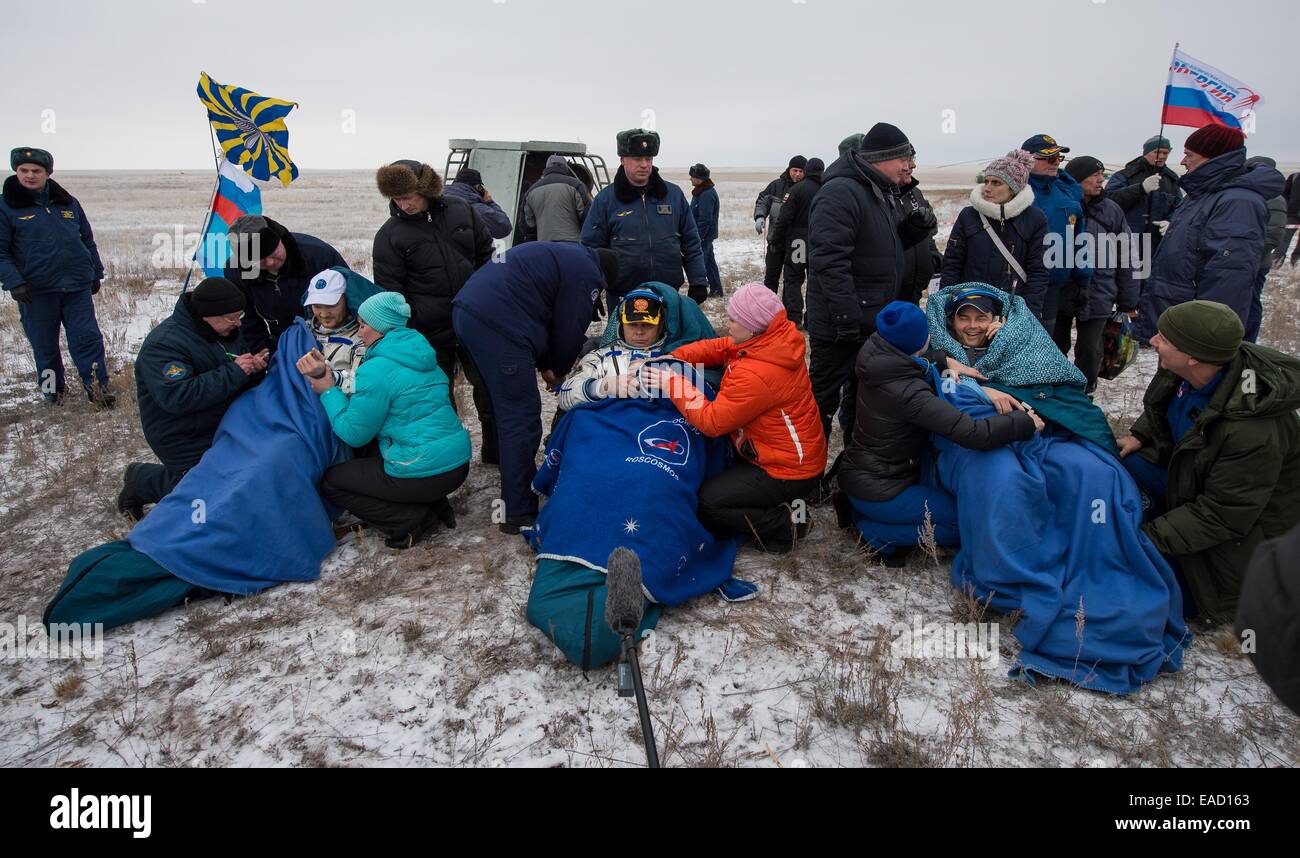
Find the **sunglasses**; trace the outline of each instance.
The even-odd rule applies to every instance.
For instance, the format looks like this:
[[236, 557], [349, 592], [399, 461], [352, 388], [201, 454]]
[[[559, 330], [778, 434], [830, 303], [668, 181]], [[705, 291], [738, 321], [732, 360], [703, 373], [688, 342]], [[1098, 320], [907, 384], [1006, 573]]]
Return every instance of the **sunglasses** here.
[[1063, 155], [1057, 154], [1055, 155], [1034, 155], [1034, 160], [1055, 163], [1063, 162], [1065, 159]]

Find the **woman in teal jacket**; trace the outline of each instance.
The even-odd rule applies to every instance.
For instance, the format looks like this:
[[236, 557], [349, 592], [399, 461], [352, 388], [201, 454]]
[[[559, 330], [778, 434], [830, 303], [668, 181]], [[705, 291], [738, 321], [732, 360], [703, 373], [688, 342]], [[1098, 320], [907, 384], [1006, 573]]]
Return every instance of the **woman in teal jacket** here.
[[437, 363], [436, 353], [423, 335], [406, 326], [412, 311], [401, 294], [383, 291], [363, 302], [358, 310], [360, 339], [367, 345], [367, 354], [356, 372], [354, 392], [349, 396], [337, 388], [319, 351], [304, 355], [296, 364], [318, 394], [336, 435], [346, 444], [359, 449], [377, 441], [378, 455], [363, 455], [327, 469], [320, 484], [323, 496], [386, 534], [389, 547], [409, 548], [440, 522], [454, 528], [455, 516], [447, 497], [466, 480], [471, 449], [469, 436], [451, 405], [448, 379]]

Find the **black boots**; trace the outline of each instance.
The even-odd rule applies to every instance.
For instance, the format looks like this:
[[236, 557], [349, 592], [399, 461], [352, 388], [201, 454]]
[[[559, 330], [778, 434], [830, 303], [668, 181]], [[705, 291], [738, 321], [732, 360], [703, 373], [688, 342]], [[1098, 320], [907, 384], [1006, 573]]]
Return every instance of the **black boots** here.
[[127, 464], [123, 479], [123, 486], [117, 497], [117, 508], [118, 512], [134, 522], [143, 518], [144, 512], [143, 508], [144, 504], [131, 493], [134, 480], [134, 471], [140, 467], [139, 463]]

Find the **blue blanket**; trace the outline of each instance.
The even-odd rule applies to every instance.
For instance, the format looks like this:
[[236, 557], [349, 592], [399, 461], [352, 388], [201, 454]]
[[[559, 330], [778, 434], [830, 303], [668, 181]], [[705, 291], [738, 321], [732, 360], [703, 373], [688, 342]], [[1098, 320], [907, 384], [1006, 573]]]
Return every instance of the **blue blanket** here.
[[[641, 560], [644, 587], [650, 600], [670, 607], [713, 590], [731, 577], [737, 548], [736, 540], [717, 540], [697, 521], [696, 512], [700, 484], [726, 467], [730, 446], [727, 438], [708, 438], [688, 424], [668, 398], [604, 399], [569, 410], [551, 435], [543, 464], [534, 481], [533, 490], [548, 498], [533, 529], [524, 533], [540, 558], [576, 562], [601, 573], [612, 550], [620, 545], [635, 551]], [[668, 365], [684, 366], [669, 359]]]
[[1002, 327], [989, 345], [988, 352], [975, 363], [975, 368], [988, 378], [987, 386], [1001, 390], [1031, 405], [1043, 419], [1067, 429], [1118, 456], [1113, 432], [1105, 415], [1085, 394], [1086, 377], [1059, 349], [1051, 337], [1029, 310], [1023, 299], [982, 283], [963, 283], [942, 289], [928, 299], [926, 309], [933, 347], [942, 349], [962, 362], [966, 362], [965, 350], [946, 328], [946, 309], [950, 299], [961, 292], [977, 287], [996, 295], [1010, 310]]
[[318, 397], [295, 367], [295, 360], [316, 346], [305, 322], [300, 320], [283, 333], [264, 382], [235, 400], [224, 417], [210, 449], [180, 483], [129, 534], [130, 545], [176, 576], [198, 587], [239, 595], [249, 595], [285, 581], [313, 580], [319, 577], [321, 563], [335, 543], [331, 525], [332, 517], [316, 487], [339, 446]]
[[[1117, 458], [1091, 442], [1066, 431], [1050, 431], [991, 452], [968, 451], [936, 436], [941, 482], [956, 496], [962, 548], [952, 563], [952, 584], [1002, 613], [1023, 612], [1014, 632], [1023, 647], [1013, 674], [1032, 679], [1034, 673], [1064, 679], [1085, 688], [1119, 694], [1131, 693], [1160, 673], [1178, 671], [1191, 637], [1183, 621], [1180, 589], [1169, 566], [1141, 530], [1142, 512], [1138, 489]], [[938, 387], [944, 397], [977, 418], [994, 412], [974, 382]]]

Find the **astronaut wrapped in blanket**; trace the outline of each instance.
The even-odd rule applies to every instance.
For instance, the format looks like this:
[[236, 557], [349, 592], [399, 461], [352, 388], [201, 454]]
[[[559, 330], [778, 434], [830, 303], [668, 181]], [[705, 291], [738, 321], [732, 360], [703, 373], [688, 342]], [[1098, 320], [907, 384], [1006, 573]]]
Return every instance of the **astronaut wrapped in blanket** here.
[[614, 397], [626, 398], [639, 396], [638, 382], [631, 371], [632, 363], [660, 356], [667, 352], [664, 348], [667, 332], [663, 301], [653, 289], [639, 288], [630, 291], [615, 311], [619, 321], [618, 336], [611, 344], [597, 348], [586, 354], [557, 390], [559, 411], [568, 411], [577, 405]]

